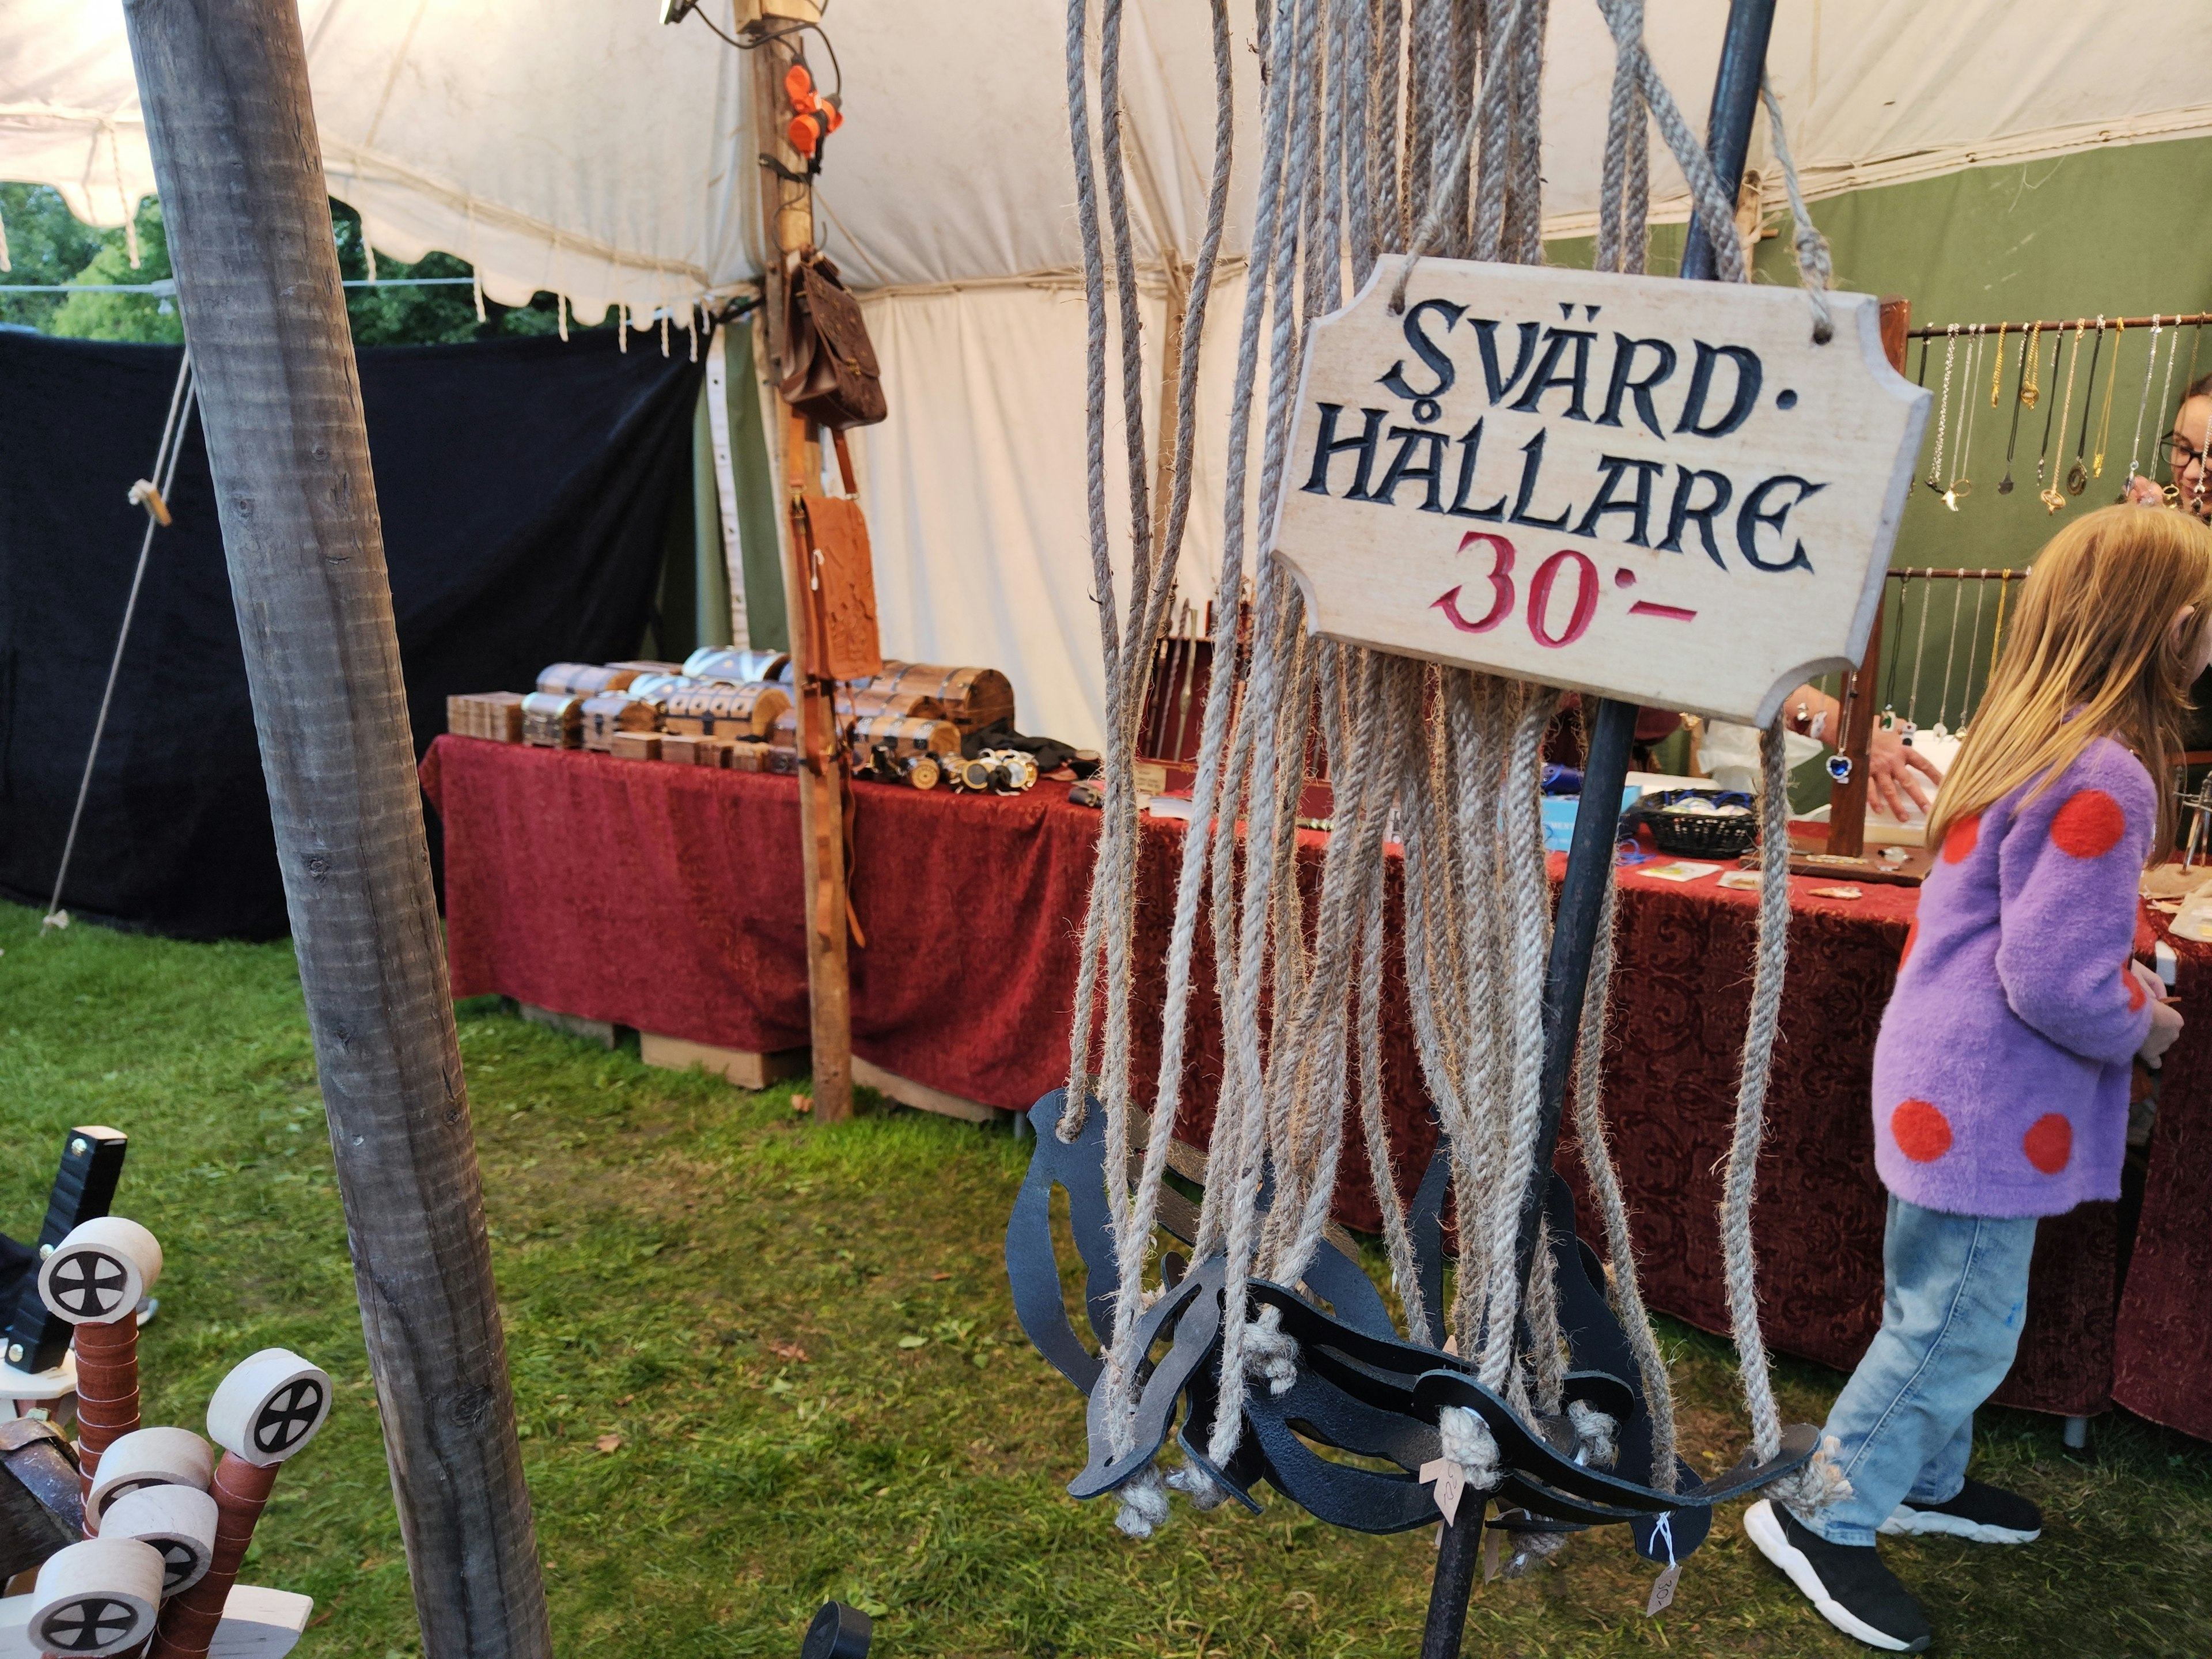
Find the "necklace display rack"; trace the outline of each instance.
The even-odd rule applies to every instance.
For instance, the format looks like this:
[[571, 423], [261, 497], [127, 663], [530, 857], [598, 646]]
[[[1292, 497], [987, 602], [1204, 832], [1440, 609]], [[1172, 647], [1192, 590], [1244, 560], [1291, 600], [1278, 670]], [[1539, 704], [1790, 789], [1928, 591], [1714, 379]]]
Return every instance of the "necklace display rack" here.
[[[1954, 513], [1971, 497], [1972, 406], [1981, 400], [1980, 376], [1960, 359], [1977, 361], [1985, 341], [1990, 348], [1989, 407], [2002, 408], [2006, 343], [2016, 337], [2012, 368], [2014, 392], [1999, 495], [2011, 495], [2022, 412], [2042, 406], [2045, 417], [2033, 477], [2039, 501], [2054, 516], [2104, 474], [2107, 461], [2112, 404], [2121, 367], [2120, 344], [2132, 331], [2148, 338], [2128, 466], [2118, 498], [2138, 475], [2156, 480], [2161, 465], [2168, 470], [2161, 489], [2169, 504], [2179, 499], [2167, 454], [2156, 445], [2145, 466], [2141, 446], [2152, 410], [2169, 410], [2183, 330], [2191, 331], [2191, 348], [2181, 385], [2193, 380], [2203, 327], [2212, 322], [2212, 312], [2114, 317], [2091, 315], [1995, 324], [1939, 324], [1900, 329], [1894, 357], [1901, 365], [1907, 342], [1920, 342], [1917, 380], [1929, 384], [1935, 345], [1942, 346], [1933, 447], [1924, 483]], [[1924, 711], [1915, 693], [1924, 667], [1917, 638], [1905, 703], [1900, 709], [1894, 694], [1908, 625], [1901, 610], [1913, 583], [1922, 584], [1913, 632], [1924, 635], [1933, 580], [1954, 582], [1953, 636], [1972, 582], [1976, 629], [1992, 581], [1997, 586], [1993, 635], [1984, 657], [1983, 679], [1994, 663], [2009, 584], [2025, 579], [2025, 570], [1917, 568], [1893, 572], [1862, 667], [1842, 676], [1844, 774], [1832, 794], [1827, 841], [1792, 862], [1808, 873], [1847, 874], [1869, 880], [1913, 883], [1924, 872], [1924, 855], [1888, 863], [1863, 854], [1868, 784], [1860, 727], [1914, 732]], [[2084, 392], [2080, 427], [2070, 428], [2082, 343], [2091, 339], [2090, 387], [2106, 335], [2114, 340], [2094, 452], [2088, 446], [2091, 398]], [[1980, 639], [1977, 630], [1969, 644], [1970, 672], [1959, 697], [1959, 726], [1963, 729], [1974, 693], [1971, 665]], [[1947, 669], [1935, 723], [1946, 724], [1952, 690]], [[1879, 705], [1861, 690], [1878, 684], [1887, 657], [1888, 680]], [[2076, 429], [2075, 460], [2063, 465], [2068, 430]], [[1960, 386], [1961, 408], [1953, 410], [1954, 386]]]
[[[2037, 450], [2035, 480], [2039, 500], [2055, 516], [2118, 460], [2111, 447], [2112, 414], [2130, 331], [2148, 336], [2127, 469], [2115, 499], [2123, 499], [2137, 476], [2156, 478], [2161, 465], [2169, 475], [2160, 487], [2169, 504], [2179, 499], [2167, 455], [2158, 447], [2158, 428], [2148, 424], [2154, 408], [2162, 424], [2172, 391], [2182, 331], [2191, 331], [2191, 348], [2184, 386], [2193, 380], [2202, 335], [2212, 312], [2128, 316], [2089, 315], [2018, 323], [1931, 325], [1909, 330], [1907, 337], [1922, 343], [1917, 379], [1927, 385], [1935, 343], [1944, 345], [1934, 444], [1924, 483], [1954, 512], [1972, 494], [1970, 475], [1975, 411], [1980, 402], [1978, 361], [1984, 342], [1991, 345], [1987, 407], [2002, 407], [2005, 342], [2016, 337], [2013, 366], [2014, 392], [1999, 495], [2010, 495], [2022, 411], [2045, 406], [2045, 427]], [[2146, 429], [2151, 430], [2154, 449], [2146, 467], [2142, 447]], [[1959, 409], [1953, 410], [1954, 376], [1963, 374]], [[2081, 398], [2078, 424], [2072, 415], [2077, 380]], [[2090, 350], [2085, 377], [2080, 356], [2085, 341]], [[2073, 459], [2065, 458], [2069, 430], [2073, 434]], [[2106, 377], [2100, 395], [2096, 388], [2100, 366]]]
[[[1494, 1437], [1502, 1485], [1469, 1496], [1441, 1530], [1422, 1659], [1456, 1656], [1487, 1530], [1520, 1540], [1626, 1524], [1640, 1555], [1662, 1565], [1665, 1597], [1682, 1562], [1707, 1536], [1715, 1505], [1773, 1484], [1814, 1457], [1818, 1431], [1802, 1425], [1781, 1431], [1778, 1449], [1706, 1479], [1677, 1456], [1668, 1479], [1632, 1479], [1625, 1471], [1654, 1470], [1655, 1425], [1636, 1347], [1609, 1297], [1606, 1265], [1579, 1234], [1571, 1188], [1552, 1169], [1610, 884], [1620, 807], [1638, 710], [1608, 697], [1591, 708], [1582, 799], [1553, 922], [1543, 984], [1540, 1119], [1513, 1250], [1519, 1283], [1528, 1285], [1540, 1255], [1551, 1260], [1567, 1369], [1558, 1418], [1528, 1416], [1479, 1380], [1474, 1361], [1433, 1342], [1403, 1337], [1348, 1238], [1331, 1229], [1294, 1285], [1249, 1280], [1250, 1304], [1296, 1346], [1295, 1376], [1244, 1394], [1244, 1433], [1226, 1462], [1209, 1461], [1206, 1431], [1224, 1395], [1223, 1259], [1170, 1251], [1134, 1330], [1133, 1418], [1121, 1434], [1109, 1427], [1103, 1376], [1123, 1286], [1114, 1210], [1141, 1172], [1147, 1139], [1174, 1131], [1132, 1109], [1126, 1170], [1111, 1167], [1109, 1113], [1093, 1100], [1071, 1139], [1060, 1138], [1070, 1091], [1052, 1091], [1030, 1111], [1035, 1154], [1008, 1222], [1005, 1258], [1018, 1317], [1033, 1344], [1089, 1401], [1091, 1460], [1066, 1488], [1079, 1498], [1106, 1496], [1148, 1478], [1170, 1438], [1213, 1493], [1258, 1513], [1254, 1491], [1263, 1482], [1319, 1519], [1359, 1532], [1389, 1533], [1437, 1524], [1440, 1505], [1421, 1471], [1458, 1455], [1440, 1436], [1439, 1414], [1471, 1413]], [[1774, 0], [1731, 0], [1709, 125], [1712, 167], [1733, 199], [1759, 102]], [[1445, 1206], [1452, 1188], [1452, 1146], [1441, 1135], [1403, 1224], [1428, 1308], [1444, 1307]], [[1057, 1257], [1054, 1189], [1061, 1189], [1083, 1282], [1081, 1305], [1101, 1351], [1079, 1337], [1063, 1286], [1075, 1266]], [[1157, 1224], [1194, 1255], [1200, 1206], [1168, 1187], [1158, 1192]], [[1599, 1413], [1618, 1429], [1610, 1468], [1587, 1455], [1569, 1421]], [[1701, 232], [1691, 236], [1682, 277], [1712, 280], [1717, 256]], [[1884, 306], [1882, 331], [1893, 365], [1902, 366], [1905, 307]], [[1186, 1182], [1205, 1178], [1204, 1155], [1178, 1146], [1168, 1164]], [[1263, 1212], [1277, 1177], [1270, 1165], [1258, 1190]], [[1862, 728], [1871, 726], [1871, 701], [1858, 699]], [[1325, 1456], [1316, 1444], [1367, 1461]]]

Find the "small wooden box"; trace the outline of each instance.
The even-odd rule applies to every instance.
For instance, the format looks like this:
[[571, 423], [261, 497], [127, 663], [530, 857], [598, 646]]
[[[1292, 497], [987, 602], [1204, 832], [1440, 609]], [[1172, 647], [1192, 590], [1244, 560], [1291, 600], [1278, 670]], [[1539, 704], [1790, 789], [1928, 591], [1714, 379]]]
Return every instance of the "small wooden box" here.
[[448, 730], [453, 733], [516, 744], [523, 741], [522, 694], [502, 692], [453, 695], [447, 698]]
[[540, 691], [526, 696], [522, 701], [523, 740], [526, 744], [562, 749], [575, 749], [580, 744], [582, 698], [566, 693]]
[[[769, 744], [752, 741], [737, 741], [732, 743], [729, 753], [728, 766], [731, 770], [751, 773], [796, 770], [795, 752], [775, 750]], [[775, 763], [779, 755], [790, 755], [792, 764], [780, 768]]]
[[625, 693], [608, 693], [583, 700], [580, 710], [581, 744], [585, 749], [611, 753], [613, 739], [617, 733], [654, 732], [659, 728], [659, 713], [654, 704], [630, 697]]
[[698, 765], [717, 769], [726, 768], [732, 743], [727, 738], [684, 732], [671, 732], [661, 733], [660, 759], [674, 763]]
[[659, 760], [661, 757], [661, 734], [650, 731], [619, 730], [612, 732], [607, 750], [613, 757], [634, 760]]

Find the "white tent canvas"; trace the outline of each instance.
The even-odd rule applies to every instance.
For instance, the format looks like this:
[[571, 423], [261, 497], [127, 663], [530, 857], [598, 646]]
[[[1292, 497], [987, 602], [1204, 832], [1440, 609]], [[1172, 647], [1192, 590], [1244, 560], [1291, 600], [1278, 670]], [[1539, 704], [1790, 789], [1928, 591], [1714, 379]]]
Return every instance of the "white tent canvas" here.
[[[846, 125], [830, 142], [819, 195], [821, 241], [865, 295], [892, 410], [858, 445], [888, 649], [908, 657], [993, 663], [1014, 677], [1026, 728], [1095, 741], [1103, 706], [1083, 511], [1083, 319], [1065, 106], [1064, 9], [1034, 0], [836, 0], [826, 16], [838, 58], [809, 48], [818, 76], [842, 82]], [[305, 1], [302, 14], [330, 190], [360, 212], [374, 245], [406, 260], [439, 248], [473, 262], [491, 298], [521, 304], [538, 290], [562, 292], [586, 321], [624, 304], [636, 322], [757, 279], [763, 247], [746, 63], [696, 21], [665, 28], [652, 0]], [[1794, 0], [1778, 16], [1769, 63], [1802, 176], [1814, 196], [2089, 147], [2212, 132], [2191, 55], [2143, 49], [2165, 33], [2168, 12], [2136, 1], [2102, 9], [1977, 0], [1946, 7]], [[15, 0], [0, 22], [0, 178], [52, 184], [88, 222], [113, 226], [154, 186], [119, 0]], [[1124, 57], [1140, 267], [1195, 252], [1212, 160], [1212, 81], [1207, 9], [1197, 0], [1130, 0]], [[1553, 8], [1546, 72], [1547, 229], [1571, 235], [1593, 223], [1613, 45], [1594, 4], [1560, 0]], [[1650, 10], [1647, 39], [1682, 108], [1702, 120], [1726, 10], [1724, 0], [1677, 0]], [[1202, 601], [1218, 544], [1226, 352], [1208, 336], [1201, 431], [1207, 441], [1183, 591]], [[1258, 91], [1249, 8], [1231, 1], [1242, 149], [1218, 332], [1232, 333]], [[1680, 183], [1661, 146], [1653, 157], [1659, 216], [1684, 216]], [[1157, 352], [1161, 303], [1152, 301], [1147, 349]]]

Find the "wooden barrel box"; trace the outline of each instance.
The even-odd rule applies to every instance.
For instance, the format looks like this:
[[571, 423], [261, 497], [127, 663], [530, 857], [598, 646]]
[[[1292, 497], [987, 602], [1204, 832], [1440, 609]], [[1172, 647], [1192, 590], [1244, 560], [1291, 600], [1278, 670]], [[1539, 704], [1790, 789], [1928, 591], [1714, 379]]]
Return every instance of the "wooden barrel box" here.
[[885, 659], [883, 672], [866, 683], [867, 690], [890, 695], [918, 694], [935, 700], [944, 710], [944, 717], [957, 727], [963, 736], [1003, 722], [1012, 725], [1015, 713], [1014, 695], [1006, 676], [994, 669], [905, 663]]
[[690, 734], [756, 739], [766, 736], [779, 716], [789, 708], [788, 696], [781, 687], [762, 684], [735, 684], [705, 682], [669, 692], [662, 701], [664, 729]]
[[735, 684], [779, 681], [788, 661], [787, 653], [766, 649], [744, 649], [726, 647], [703, 647], [690, 654], [680, 669], [685, 677]]
[[571, 694], [540, 691], [523, 698], [523, 741], [529, 745], [565, 749], [577, 748], [580, 743], [583, 699]]
[[614, 738], [618, 732], [652, 732], [659, 729], [659, 710], [654, 703], [629, 696], [626, 692], [610, 692], [582, 700], [580, 711], [581, 747], [600, 752], [612, 752]]

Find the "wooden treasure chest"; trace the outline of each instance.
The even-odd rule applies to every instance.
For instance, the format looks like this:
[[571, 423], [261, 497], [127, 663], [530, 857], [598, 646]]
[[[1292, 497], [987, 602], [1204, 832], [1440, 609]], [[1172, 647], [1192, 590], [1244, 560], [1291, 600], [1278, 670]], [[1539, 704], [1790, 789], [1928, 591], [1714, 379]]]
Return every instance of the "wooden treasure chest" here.
[[663, 700], [665, 730], [696, 735], [730, 737], [751, 739], [767, 736], [778, 718], [791, 708], [788, 695], [781, 686], [759, 683], [739, 684], [711, 683], [693, 684], [668, 693]]
[[705, 688], [716, 683], [675, 672], [661, 673], [641, 674], [624, 689], [626, 695], [664, 705], [667, 696], [676, 691]]
[[866, 683], [871, 691], [894, 695], [919, 693], [937, 701], [945, 715], [964, 736], [1004, 722], [1012, 726], [1016, 710], [1011, 682], [997, 670], [981, 667], [953, 667], [884, 660], [884, 672]]
[[921, 691], [890, 691], [871, 685], [837, 688], [835, 701], [836, 710], [842, 724], [844, 718], [884, 715], [939, 721], [946, 720], [945, 707], [934, 696]]
[[661, 757], [662, 735], [655, 730], [627, 729], [612, 732], [607, 750], [615, 758], [638, 760], [659, 760]]
[[731, 770], [751, 773], [763, 773], [770, 770], [771, 747], [767, 742], [738, 739], [730, 743], [726, 754], [726, 764]]
[[766, 649], [744, 649], [726, 647], [703, 647], [689, 655], [679, 672], [690, 678], [737, 684], [779, 681], [789, 659], [787, 653]]
[[548, 665], [537, 677], [536, 690], [541, 692], [562, 693], [580, 697], [593, 696], [617, 687], [616, 681], [624, 687], [637, 676], [635, 672], [617, 670], [603, 665], [562, 662]]
[[447, 699], [448, 731], [456, 734], [517, 744], [523, 741], [522, 694], [502, 691], [451, 696]]
[[522, 698], [523, 741], [529, 745], [562, 749], [579, 748], [581, 738], [583, 698], [570, 693], [539, 691]]
[[601, 752], [611, 752], [613, 738], [618, 732], [650, 732], [659, 731], [660, 712], [653, 702], [631, 697], [625, 692], [611, 692], [584, 699], [580, 705], [581, 747]]

